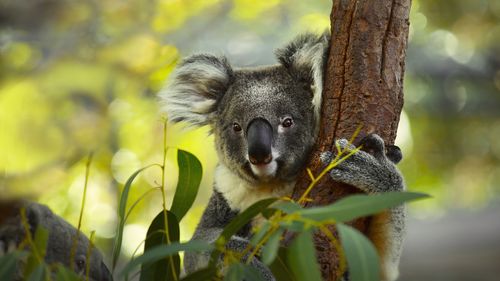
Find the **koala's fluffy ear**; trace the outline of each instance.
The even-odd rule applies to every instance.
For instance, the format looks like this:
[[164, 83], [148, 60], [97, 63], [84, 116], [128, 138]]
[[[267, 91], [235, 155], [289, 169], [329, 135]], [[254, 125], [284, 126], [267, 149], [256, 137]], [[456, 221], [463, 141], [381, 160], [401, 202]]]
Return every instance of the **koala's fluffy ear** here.
[[210, 116], [216, 109], [217, 102], [224, 94], [227, 90], [232, 80], [233, 74], [233, 70], [225, 57], [218, 57], [211, 55], [202, 54], [191, 56], [182, 61], [178, 67], [172, 73], [168, 84], [159, 94], [162, 109], [167, 115], [168, 121], [173, 122], [186, 121], [192, 125], [202, 126], [209, 123]]
[[310, 33], [304, 34], [298, 36], [284, 47], [276, 50], [276, 55], [281, 64], [288, 69], [294, 75], [299, 79], [310, 83], [313, 91], [313, 97], [312, 102], [315, 109], [315, 113], [319, 118], [319, 113], [321, 106], [321, 98], [323, 86], [323, 73], [326, 63], [326, 62], [330, 37], [326, 32], [322, 35], [318, 35]]

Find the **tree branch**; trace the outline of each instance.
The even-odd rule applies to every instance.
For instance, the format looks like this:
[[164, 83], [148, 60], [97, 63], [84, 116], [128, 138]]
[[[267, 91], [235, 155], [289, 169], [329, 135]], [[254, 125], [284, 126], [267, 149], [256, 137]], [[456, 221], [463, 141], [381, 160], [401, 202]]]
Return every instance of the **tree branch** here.
[[[308, 166], [317, 175], [322, 167], [319, 157], [320, 153], [326, 151], [335, 151], [335, 139], [344, 138], [350, 139], [358, 127], [362, 125], [362, 130], [356, 139], [355, 143], [368, 134], [377, 133], [389, 144], [393, 145], [403, 104], [403, 81], [409, 24], [409, 13], [411, 0], [334, 0], [331, 15], [331, 42], [325, 75], [321, 122], [318, 140]], [[336, 183], [325, 177], [310, 194], [311, 201], [307, 205], [325, 205], [351, 194], [360, 193], [358, 189], [348, 185]], [[319, 233], [315, 236], [318, 259], [325, 280], [336, 280], [340, 273], [338, 256], [328, 238]], [[295, 187], [293, 198], [298, 200], [309, 184], [309, 175], [304, 171]], [[360, 219], [351, 224], [367, 235], [371, 219]], [[338, 234], [331, 228], [337, 238]]]

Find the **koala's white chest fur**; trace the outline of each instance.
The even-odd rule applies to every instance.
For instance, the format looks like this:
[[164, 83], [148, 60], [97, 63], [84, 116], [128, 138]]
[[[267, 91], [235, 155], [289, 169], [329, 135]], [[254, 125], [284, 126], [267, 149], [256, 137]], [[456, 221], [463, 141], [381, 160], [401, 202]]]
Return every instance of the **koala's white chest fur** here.
[[263, 199], [275, 197], [291, 196], [295, 182], [290, 182], [279, 184], [270, 184], [252, 185], [239, 177], [222, 164], [219, 164], [215, 172], [215, 187], [217, 191], [221, 192], [228, 203], [231, 209], [243, 211], [244, 210], [256, 202]]

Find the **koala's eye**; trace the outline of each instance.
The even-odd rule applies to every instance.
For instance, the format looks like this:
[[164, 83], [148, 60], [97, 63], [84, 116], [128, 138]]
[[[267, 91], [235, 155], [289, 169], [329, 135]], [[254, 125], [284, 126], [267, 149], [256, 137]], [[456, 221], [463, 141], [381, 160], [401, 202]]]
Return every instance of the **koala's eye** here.
[[234, 122], [232, 126], [233, 130], [233, 131], [238, 132], [240, 132], [242, 130], [241, 126], [237, 123], [235, 121], [235, 124]]
[[85, 256], [81, 255], [80, 255], [76, 257], [75, 260], [76, 267], [78, 271], [83, 271], [86, 267], [86, 260]]
[[283, 120], [281, 125], [285, 128], [291, 127], [293, 124], [293, 119], [289, 117], [288, 117]]

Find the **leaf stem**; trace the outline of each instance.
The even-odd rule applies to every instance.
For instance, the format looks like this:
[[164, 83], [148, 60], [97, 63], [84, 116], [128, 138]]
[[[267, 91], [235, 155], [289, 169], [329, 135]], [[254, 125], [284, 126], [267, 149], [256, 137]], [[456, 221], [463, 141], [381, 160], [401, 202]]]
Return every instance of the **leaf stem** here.
[[[167, 244], [170, 244], [171, 242], [170, 236], [168, 230], [168, 220], [166, 204], [165, 182], [166, 164], [167, 153], [168, 149], [167, 144], [167, 120], [164, 120], [163, 137], [163, 159], [161, 168], [162, 172], [161, 191], [162, 195], [163, 213], [165, 233]], [[177, 281], [178, 277], [175, 268], [174, 262], [172, 257], [169, 257], [169, 264], [175, 281]]]
[[80, 233], [83, 215], [86, 199], [86, 197], [90, 172], [90, 167], [93, 157], [93, 152], [91, 152], [88, 156], [85, 168], [85, 178], [84, 182], [83, 193], [78, 221], [76, 234], [73, 238], [72, 245], [70, 252], [70, 266], [72, 270], [75, 270], [74, 266], [75, 264], [74, 259], [75, 261], [76, 250]]
[[86, 259], [88, 262], [86, 264], [86, 269], [85, 273], [86, 279], [84, 280], [88, 281], [91, 279], [89, 279], [91, 259], [91, 254], [93, 246], [93, 243], [95, 231], [91, 231], [89, 239], [89, 245], [87, 249], [86, 258]]
[[43, 259], [34, 242], [31, 233], [30, 226], [29, 226], [26, 214], [26, 208], [22, 207], [20, 211], [21, 215], [21, 222], [25, 231], [27, 241], [33, 252], [35, 256], [35, 257], [39, 263], [42, 263]]

